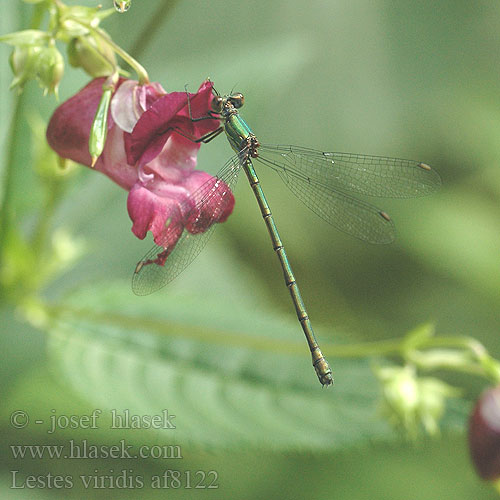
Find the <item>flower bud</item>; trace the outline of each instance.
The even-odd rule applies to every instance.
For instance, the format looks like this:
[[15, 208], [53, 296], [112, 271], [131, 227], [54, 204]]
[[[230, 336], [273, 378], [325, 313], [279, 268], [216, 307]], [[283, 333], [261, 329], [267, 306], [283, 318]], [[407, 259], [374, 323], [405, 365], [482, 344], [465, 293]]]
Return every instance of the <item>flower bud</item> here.
[[396, 427], [400, 427], [404, 429], [413, 436], [416, 434], [417, 423], [416, 422], [416, 416], [418, 401], [418, 389], [416, 375], [413, 369], [409, 367], [399, 367], [387, 366], [376, 369], [376, 373], [383, 386], [383, 390], [382, 411], [389, 419], [392, 424]]
[[439, 430], [438, 424], [444, 413], [447, 398], [458, 396], [458, 390], [435, 378], [431, 377], [418, 377], [414, 369], [409, 366], [402, 367], [386, 366], [376, 370], [376, 374], [382, 383], [383, 389], [382, 411], [394, 426], [405, 431], [410, 438], [416, 439], [422, 425], [427, 434], [436, 434]]
[[80, 67], [90, 75], [96, 78], [102, 76], [108, 76], [113, 72], [117, 65], [115, 55], [113, 49], [107, 44], [89, 35], [73, 38], [67, 46], [67, 51], [69, 63], [74, 67]]
[[36, 73], [41, 87], [44, 88], [44, 93], [53, 93], [57, 95], [59, 83], [64, 73], [64, 61], [62, 55], [54, 45], [42, 48], [36, 62]]
[[10, 88], [18, 87], [21, 91], [24, 85], [24, 84], [35, 76], [37, 60], [41, 50], [39, 46], [22, 45], [14, 47], [11, 53], [9, 59], [10, 66], [14, 75], [14, 79], [11, 83]]
[[418, 382], [419, 392], [418, 417], [426, 432], [430, 435], [435, 435], [439, 433], [439, 422], [445, 411], [446, 402], [447, 398], [456, 397], [460, 396], [460, 391], [440, 380], [432, 377], [420, 378]]
[[472, 460], [475, 466], [477, 472], [480, 477], [487, 480], [496, 480], [500, 478], [500, 385], [483, 393], [475, 406], [469, 422], [469, 446]]

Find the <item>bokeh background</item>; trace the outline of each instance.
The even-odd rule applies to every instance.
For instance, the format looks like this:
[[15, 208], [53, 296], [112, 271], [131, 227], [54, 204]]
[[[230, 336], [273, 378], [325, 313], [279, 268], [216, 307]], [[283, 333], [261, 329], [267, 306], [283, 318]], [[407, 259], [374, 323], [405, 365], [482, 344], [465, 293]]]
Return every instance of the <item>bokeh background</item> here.
[[[379, 390], [367, 362], [331, 358], [337, 376], [334, 390], [319, 390], [279, 267], [250, 188], [240, 179], [235, 212], [217, 231], [205, 250], [177, 280], [152, 297], [133, 297], [128, 281], [135, 264], [151, 245], [132, 236], [126, 208], [126, 193], [102, 175], [83, 168], [70, 180], [70, 187], [51, 224], [85, 243], [85, 253], [75, 266], [48, 285], [42, 296], [56, 309], [67, 308], [69, 313], [46, 330], [34, 328], [11, 303], [1, 305], [2, 498], [143, 498], [208, 496], [212, 498], [461, 499], [496, 497], [476, 476], [468, 459], [464, 411], [447, 414], [442, 436], [409, 444], [389, 428], [376, 409]], [[103, 25], [118, 44], [130, 51], [167, 90], [195, 89], [209, 75], [222, 94], [233, 89], [245, 93], [246, 103], [242, 113], [262, 142], [302, 145], [322, 150], [354, 152], [417, 159], [435, 167], [443, 178], [443, 189], [430, 198], [411, 200], [376, 200], [376, 204], [392, 215], [398, 229], [398, 240], [390, 246], [371, 246], [334, 230], [301, 205], [272, 172], [258, 170], [319, 338], [329, 344], [400, 337], [423, 322], [435, 322], [438, 334], [475, 336], [495, 355], [500, 356], [500, 95], [498, 91], [500, 38], [500, 3], [489, 1], [423, 1], [417, 2], [288, 0], [237, 2], [225, 0], [173, 2], [165, 18], [157, 15], [161, 0], [133, 1], [129, 13], [110, 17]], [[73, 489], [9, 489], [12, 469], [26, 474], [116, 474], [125, 469], [148, 478], [169, 468], [192, 472], [217, 470], [219, 490], [82, 489], [76, 479]], [[183, 460], [14, 460], [9, 444], [67, 444], [69, 439], [87, 439], [89, 443], [179, 444]], [[54, 414], [88, 414], [95, 408], [124, 410], [143, 415], [167, 409], [176, 416], [177, 431], [110, 429], [104, 414], [98, 430], [68, 429], [48, 435], [46, 427], [31, 425], [21, 431], [9, 426], [9, 412], [20, 409], [46, 421]], [[13, 140], [18, 162], [15, 178], [16, 224], [27, 234], [32, 229], [41, 201], [31, 169], [30, 130], [24, 123]], [[1, 148], [5, 159], [11, 145], [7, 129], [13, 112], [7, 46], [0, 47]], [[214, 174], [232, 153], [223, 137], [200, 148], [199, 167]], [[30, 5], [2, 0], [2, 34], [27, 27]], [[23, 114], [48, 119], [58, 103], [51, 97], [43, 99], [35, 84], [27, 86]], [[462, 388], [466, 410], [486, 383], [471, 377], [448, 375], [448, 382]], [[61, 102], [89, 81], [82, 71], [68, 68], [60, 89]], [[140, 36], [152, 20], [148, 40]]]

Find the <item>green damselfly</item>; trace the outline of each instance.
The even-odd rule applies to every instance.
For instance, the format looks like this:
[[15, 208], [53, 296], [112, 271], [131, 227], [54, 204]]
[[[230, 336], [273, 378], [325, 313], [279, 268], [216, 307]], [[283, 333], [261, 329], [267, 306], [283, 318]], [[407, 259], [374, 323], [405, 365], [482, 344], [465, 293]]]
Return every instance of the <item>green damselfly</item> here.
[[[280, 262], [288, 288], [311, 353], [313, 365], [321, 384], [327, 386], [333, 383], [332, 372], [317, 342], [303, 301], [268, 203], [263, 192], [253, 164], [255, 160], [275, 171], [295, 195], [316, 214], [335, 227], [360, 239], [373, 243], [390, 243], [395, 237], [394, 223], [387, 214], [370, 204], [352, 197], [349, 192], [365, 195], [403, 198], [426, 195], [436, 190], [442, 184], [439, 175], [426, 164], [416, 161], [347, 153], [322, 152], [302, 147], [261, 144], [238, 112], [244, 103], [243, 95], [239, 93], [222, 96], [215, 92], [210, 116], [192, 119], [220, 119], [221, 127], [197, 141], [208, 142], [223, 131], [235, 153], [217, 174], [215, 183], [211, 180], [200, 187], [191, 198], [198, 200], [191, 209], [186, 205], [186, 220], [193, 214], [200, 214], [200, 208], [214, 201], [220, 195], [218, 183], [222, 180], [232, 192], [236, 184], [239, 172], [243, 169], [250, 183]], [[136, 266], [132, 282], [133, 291], [139, 295], [147, 295], [166, 285], [188, 266], [204, 247], [213, 231], [215, 224], [211, 224], [207, 231], [193, 234], [185, 230], [173, 248], [155, 245]], [[155, 259], [161, 255], [168, 256], [163, 266], [155, 264]]]

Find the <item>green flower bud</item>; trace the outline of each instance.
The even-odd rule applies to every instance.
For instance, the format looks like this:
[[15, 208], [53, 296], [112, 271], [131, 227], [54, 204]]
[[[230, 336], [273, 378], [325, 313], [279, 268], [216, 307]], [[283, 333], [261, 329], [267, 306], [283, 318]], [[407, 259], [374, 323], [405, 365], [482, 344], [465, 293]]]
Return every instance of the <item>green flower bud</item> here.
[[18, 87], [21, 91], [25, 83], [36, 76], [36, 65], [41, 49], [39, 46], [30, 46], [27, 45], [23, 46], [16, 46], [10, 54], [9, 61], [14, 77], [13, 81], [11, 83], [10, 88]]
[[67, 42], [73, 38], [87, 35], [90, 31], [83, 25], [85, 24], [97, 28], [102, 20], [115, 13], [115, 10], [111, 8], [104, 10], [99, 6], [94, 8], [81, 6], [68, 6], [61, 3], [58, 8], [60, 15], [59, 21], [61, 30], [61, 36], [58, 38]]
[[446, 399], [452, 397], [456, 397], [461, 394], [456, 388], [452, 387], [438, 379], [432, 377], [420, 378], [418, 383], [419, 391], [418, 416], [426, 432], [431, 435], [436, 435], [439, 431], [439, 422], [444, 413], [446, 404]]
[[429, 434], [436, 434], [439, 430], [438, 424], [444, 413], [447, 398], [459, 396], [458, 390], [433, 377], [418, 378], [414, 369], [409, 366], [403, 367], [391, 367], [376, 368], [376, 373], [383, 386], [382, 410], [392, 424], [396, 427], [404, 430], [410, 438], [415, 439], [421, 427]]
[[67, 50], [69, 63], [74, 67], [80, 67], [91, 76], [95, 78], [112, 74], [117, 65], [115, 55], [113, 50], [109, 45], [90, 35], [73, 38], [68, 45]]
[[417, 380], [413, 369], [409, 367], [383, 367], [376, 372], [383, 385], [383, 412], [396, 427], [402, 427], [413, 437], [415, 436], [417, 424], [416, 419], [416, 413], [418, 405], [418, 389]]
[[59, 83], [64, 73], [64, 61], [62, 55], [54, 45], [41, 49], [36, 64], [36, 73], [41, 87], [44, 88], [44, 94], [53, 93], [57, 96]]

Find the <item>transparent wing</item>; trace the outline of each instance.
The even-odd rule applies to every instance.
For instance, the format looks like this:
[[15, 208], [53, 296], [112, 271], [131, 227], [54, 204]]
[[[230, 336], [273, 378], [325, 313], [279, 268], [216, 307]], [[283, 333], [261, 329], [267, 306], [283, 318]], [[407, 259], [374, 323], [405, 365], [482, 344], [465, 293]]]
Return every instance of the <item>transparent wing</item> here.
[[371, 205], [346, 194], [297, 175], [289, 169], [277, 168], [260, 154], [258, 160], [263, 163], [274, 168], [291, 191], [311, 210], [334, 227], [365, 241], [372, 243], [383, 244], [392, 242], [395, 237], [395, 228], [393, 222], [386, 213]]
[[393, 158], [346, 153], [322, 152], [306, 148], [288, 145], [260, 145], [259, 154], [266, 159], [268, 164], [280, 173], [284, 172], [297, 179], [321, 185], [328, 189], [353, 192], [365, 195], [385, 197], [404, 198], [421, 196], [429, 194], [437, 190], [442, 183], [439, 174], [426, 164], [416, 161]]
[[[193, 234], [183, 228], [180, 238], [172, 237], [172, 243], [166, 242], [164, 246], [156, 245], [138, 262], [132, 278], [132, 290], [137, 295], [147, 295], [161, 288], [176, 277], [191, 263], [204, 247], [208, 241], [216, 226], [216, 222], [228, 199], [227, 197], [236, 185], [240, 168], [239, 155], [234, 155], [219, 172], [215, 179], [211, 179], [202, 185], [190, 198], [198, 201], [189, 209], [190, 204], [189, 200], [181, 207], [181, 213], [187, 213], [183, 220], [190, 221], [190, 226], [195, 226], [199, 222], [204, 227], [209, 227], [206, 231]], [[213, 210], [212, 215], [207, 220], [206, 213], [202, 221], [198, 215], [203, 212], [203, 208], [208, 206]], [[225, 182], [229, 188], [229, 191], [220, 192], [220, 181]]]

